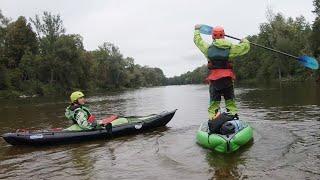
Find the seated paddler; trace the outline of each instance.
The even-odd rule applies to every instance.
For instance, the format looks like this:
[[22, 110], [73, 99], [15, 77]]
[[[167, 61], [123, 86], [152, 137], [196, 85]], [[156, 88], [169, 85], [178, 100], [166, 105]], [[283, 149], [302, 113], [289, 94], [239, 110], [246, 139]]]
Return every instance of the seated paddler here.
[[86, 101], [83, 93], [79, 91], [76, 91], [71, 94], [70, 98], [71, 104], [66, 108], [65, 112], [65, 116], [74, 123], [73, 124], [72, 126], [66, 129], [67, 130], [75, 131], [80, 130], [88, 130], [99, 129], [106, 125], [117, 118], [118, 117], [114, 115], [102, 120], [96, 120], [95, 116], [90, 112], [90, 110], [86, 104]]

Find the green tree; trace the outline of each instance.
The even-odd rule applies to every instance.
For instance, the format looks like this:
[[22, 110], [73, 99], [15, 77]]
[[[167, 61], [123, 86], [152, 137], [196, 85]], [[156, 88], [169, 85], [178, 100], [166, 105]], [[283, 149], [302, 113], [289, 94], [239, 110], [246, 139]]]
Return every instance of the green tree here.
[[39, 41], [40, 41], [40, 51], [41, 55], [45, 58], [47, 62], [46, 63], [50, 72], [50, 77], [48, 81], [52, 84], [57, 73], [55, 68], [58, 63], [56, 57], [56, 48], [55, 44], [59, 37], [65, 33], [65, 29], [63, 26], [63, 22], [59, 15], [52, 15], [52, 14], [48, 12], [44, 12], [42, 18], [41, 18], [37, 15], [36, 14], [35, 19], [30, 19], [30, 20], [33, 24], [35, 26]]
[[5, 59], [4, 54], [5, 38], [7, 27], [7, 26], [9, 23], [9, 19], [4, 16], [1, 11], [0, 9], [0, 64], [4, 64]]
[[320, 0], [314, 0], [313, 3], [313, 4], [315, 8], [315, 10], [313, 12], [318, 16], [316, 17], [320, 17]]
[[0, 90], [8, 89], [10, 82], [8, 75], [8, 72], [6, 66], [5, 67], [7, 60], [4, 55], [5, 53], [4, 49], [5, 45], [5, 38], [6, 34], [7, 26], [9, 23], [9, 19], [4, 16], [0, 9]]
[[27, 51], [36, 54], [37, 52], [38, 43], [37, 42], [36, 35], [32, 30], [30, 23], [27, 23], [25, 18], [21, 16], [16, 21], [9, 24], [8, 25], [6, 31], [4, 47], [4, 55], [7, 60], [6, 64], [7, 68], [17, 68], [23, 56]]
[[65, 34], [65, 29], [62, 20], [59, 15], [54, 15], [45, 11], [41, 17], [36, 15], [34, 19], [30, 19], [37, 33], [33, 32], [31, 26], [24, 17], [19, 17], [17, 21], [11, 22], [2, 15], [0, 10], [0, 90], [9, 90], [4, 93], [11, 92], [16, 95], [20, 93], [45, 95], [57, 93], [63, 93], [81, 89], [82, 90], [91, 90], [92, 88], [115, 89], [148, 86], [165, 85], [166, 79], [161, 69], [138, 65], [134, 63], [134, 59], [130, 57], [124, 58], [118, 47], [111, 43], [105, 43], [94, 51], [86, 51], [83, 46], [83, 40], [81, 36], [76, 34]]
[[124, 59], [122, 54], [120, 53], [119, 48], [114, 45], [110, 43], [104, 43], [101, 47], [100, 45], [98, 50], [92, 52], [94, 58], [97, 62], [97, 66], [95, 68], [97, 73], [96, 76], [100, 86], [107, 88], [118, 88], [120, 87], [128, 84], [128, 72], [131, 67], [132, 70], [133, 63], [132, 59]]
[[[298, 56], [302, 54], [310, 54], [310, 45], [308, 38], [311, 33], [311, 29], [310, 24], [306, 22], [305, 18], [301, 16], [294, 19], [290, 18], [286, 18], [280, 14], [268, 15], [269, 22], [261, 24], [259, 34], [255, 36], [249, 37], [250, 41], [276, 49], [293, 54]], [[279, 55], [263, 49], [252, 46], [252, 47], [248, 55], [238, 58], [240, 61], [235, 60], [235, 69], [240, 79], [250, 79], [271, 80], [286, 78], [297, 78], [306, 76], [304, 69], [299, 63], [285, 56]]]
[[0, 65], [0, 90], [4, 90], [9, 88], [10, 86], [10, 80], [8, 75], [8, 71], [6, 67], [4, 65]]
[[208, 69], [206, 65], [204, 65], [202, 66], [197, 68], [193, 71], [192, 72], [188, 71], [188, 72], [183, 74], [179, 76], [175, 76], [171, 78], [167, 78], [166, 84], [169, 85], [174, 85], [191, 84], [200, 84], [205, 82], [205, 79], [208, 74]]
[[320, 55], [320, 0], [314, 0], [313, 3], [315, 7], [315, 10], [313, 11], [316, 15], [316, 18], [312, 26], [312, 33], [310, 37], [310, 41], [312, 42], [312, 47], [313, 53], [315, 57], [319, 57]]
[[144, 86], [155, 86], [164, 85], [166, 80], [166, 79], [164, 75], [162, 70], [158, 68], [153, 68], [146, 66], [145, 66], [141, 68], [141, 72], [144, 78], [145, 82], [144, 81]]
[[10, 20], [9, 18], [5, 17], [2, 13], [1, 8], [0, 11], [0, 27], [7, 26], [9, 24]]
[[[317, 58], [319, 58], [320, 56], [320, 0], [314, 0], [313, 3], [315, 10], [313, 11], [316, 15], [315, 21], [314, 22], [312, 26], [312, 33], [310, 37], [311, 46], [313, 53], [313, 55]], [[317, 71], [318, 75], [318, 79], [317, 79], [320, 83], [320, 70]]]

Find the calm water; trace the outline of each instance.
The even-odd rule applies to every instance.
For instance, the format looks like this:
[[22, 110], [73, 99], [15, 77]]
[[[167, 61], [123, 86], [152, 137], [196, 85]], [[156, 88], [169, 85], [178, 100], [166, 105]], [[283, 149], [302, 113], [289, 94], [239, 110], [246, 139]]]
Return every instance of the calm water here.
[[[89, 104], [94, 113], [99, 117], [114, 113], [122, 115], [145, 115], [178, 108], [177, 113], [168, 125], [153, 132], [119, 138], [107, 141], [100, 140], [75, 144], [46, 147], [13, 147], [0, 138], [0, 179], [113, 179], [240, 179], [320, 179], [320, 85], [310, 84], [297, 84], [266, 87], [236, 87], [236, 94], [240, 110], [240, 117], [248, 121], [254, 129], [254, 141], [233, 154], [219, 154], [198, 146], [195, 141], [195, 134], [200, 123], [206, 119], [208, 102], [208, 87], [204, 85], [171, 86], [141, 89], [106, 95], [97, 95], [88, 97]], [[0, 100], [0, 134], [20, 128], [39, 128], [65, 127], [70, 124], [64, 117], [64, 109], [67, 105], [67, 99], [56, 99], [35, 98], [10, 101]]]

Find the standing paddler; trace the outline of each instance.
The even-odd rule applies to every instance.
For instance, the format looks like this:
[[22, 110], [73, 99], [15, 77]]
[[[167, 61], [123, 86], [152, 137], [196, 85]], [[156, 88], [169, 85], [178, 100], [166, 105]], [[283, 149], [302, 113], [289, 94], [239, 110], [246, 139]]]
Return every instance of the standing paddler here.
[[[250, 49], [250, 42], [246, 39], [242, 39], [239, 44], [233, 44], [229, 41], [225, 39], [225, 33], [223, 27], [217, 26], [212, 29], [212, 36], [213, 42], [210, 44], [206, 43], [202, 38], [200, 34], [200, 29], [202, 25], [196, 25], [194, 35], [194, 42], [196, 45], [205, 56], [207, 58], [208, 62], [207, 66], [210, 71], [209, 75], [206, 79], [209, 84], [210, 100], [210, 104], [208, 109], [209, 119], [208, 123], [210, 131], [213, 133], [219, 133], [221, 125], [228, 119], [233, 119], [238, 117], [238, 109], [236, 105], [235, 100], [233, 81], [235, 80], [235, 74], [233, 70], [232, 61], [233, 58], [246, 54]], [[220, 107], [221, 96], [224, 96], [227, 112], [223, 118], [217, 117]]]

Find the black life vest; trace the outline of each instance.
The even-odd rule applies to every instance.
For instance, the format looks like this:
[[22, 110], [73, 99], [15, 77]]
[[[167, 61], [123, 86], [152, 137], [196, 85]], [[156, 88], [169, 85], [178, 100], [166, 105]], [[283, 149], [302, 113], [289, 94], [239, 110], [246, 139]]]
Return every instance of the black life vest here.
[[213, 43], [208, 49], [208, 58], [211, 64], [210, 70], [211, 69], [232, 69], [232, 66], [230, 62], [229, 61], [230, 48], [225, 48], [227, 49], [217, 47]]
[[88, 117], [88, 119], [91, 115], [90, 111], [89, 110], [86, 106], [80, 105], [72, 105], [68, 108], [71, 110], [71, 115], [70, 119], [72, 120], [73, 124], [77, 124], [76, 119], [75, 121], [75, 116], [78, 110], [79, 111], [81, 109], [85, 111], [87, 113]]

